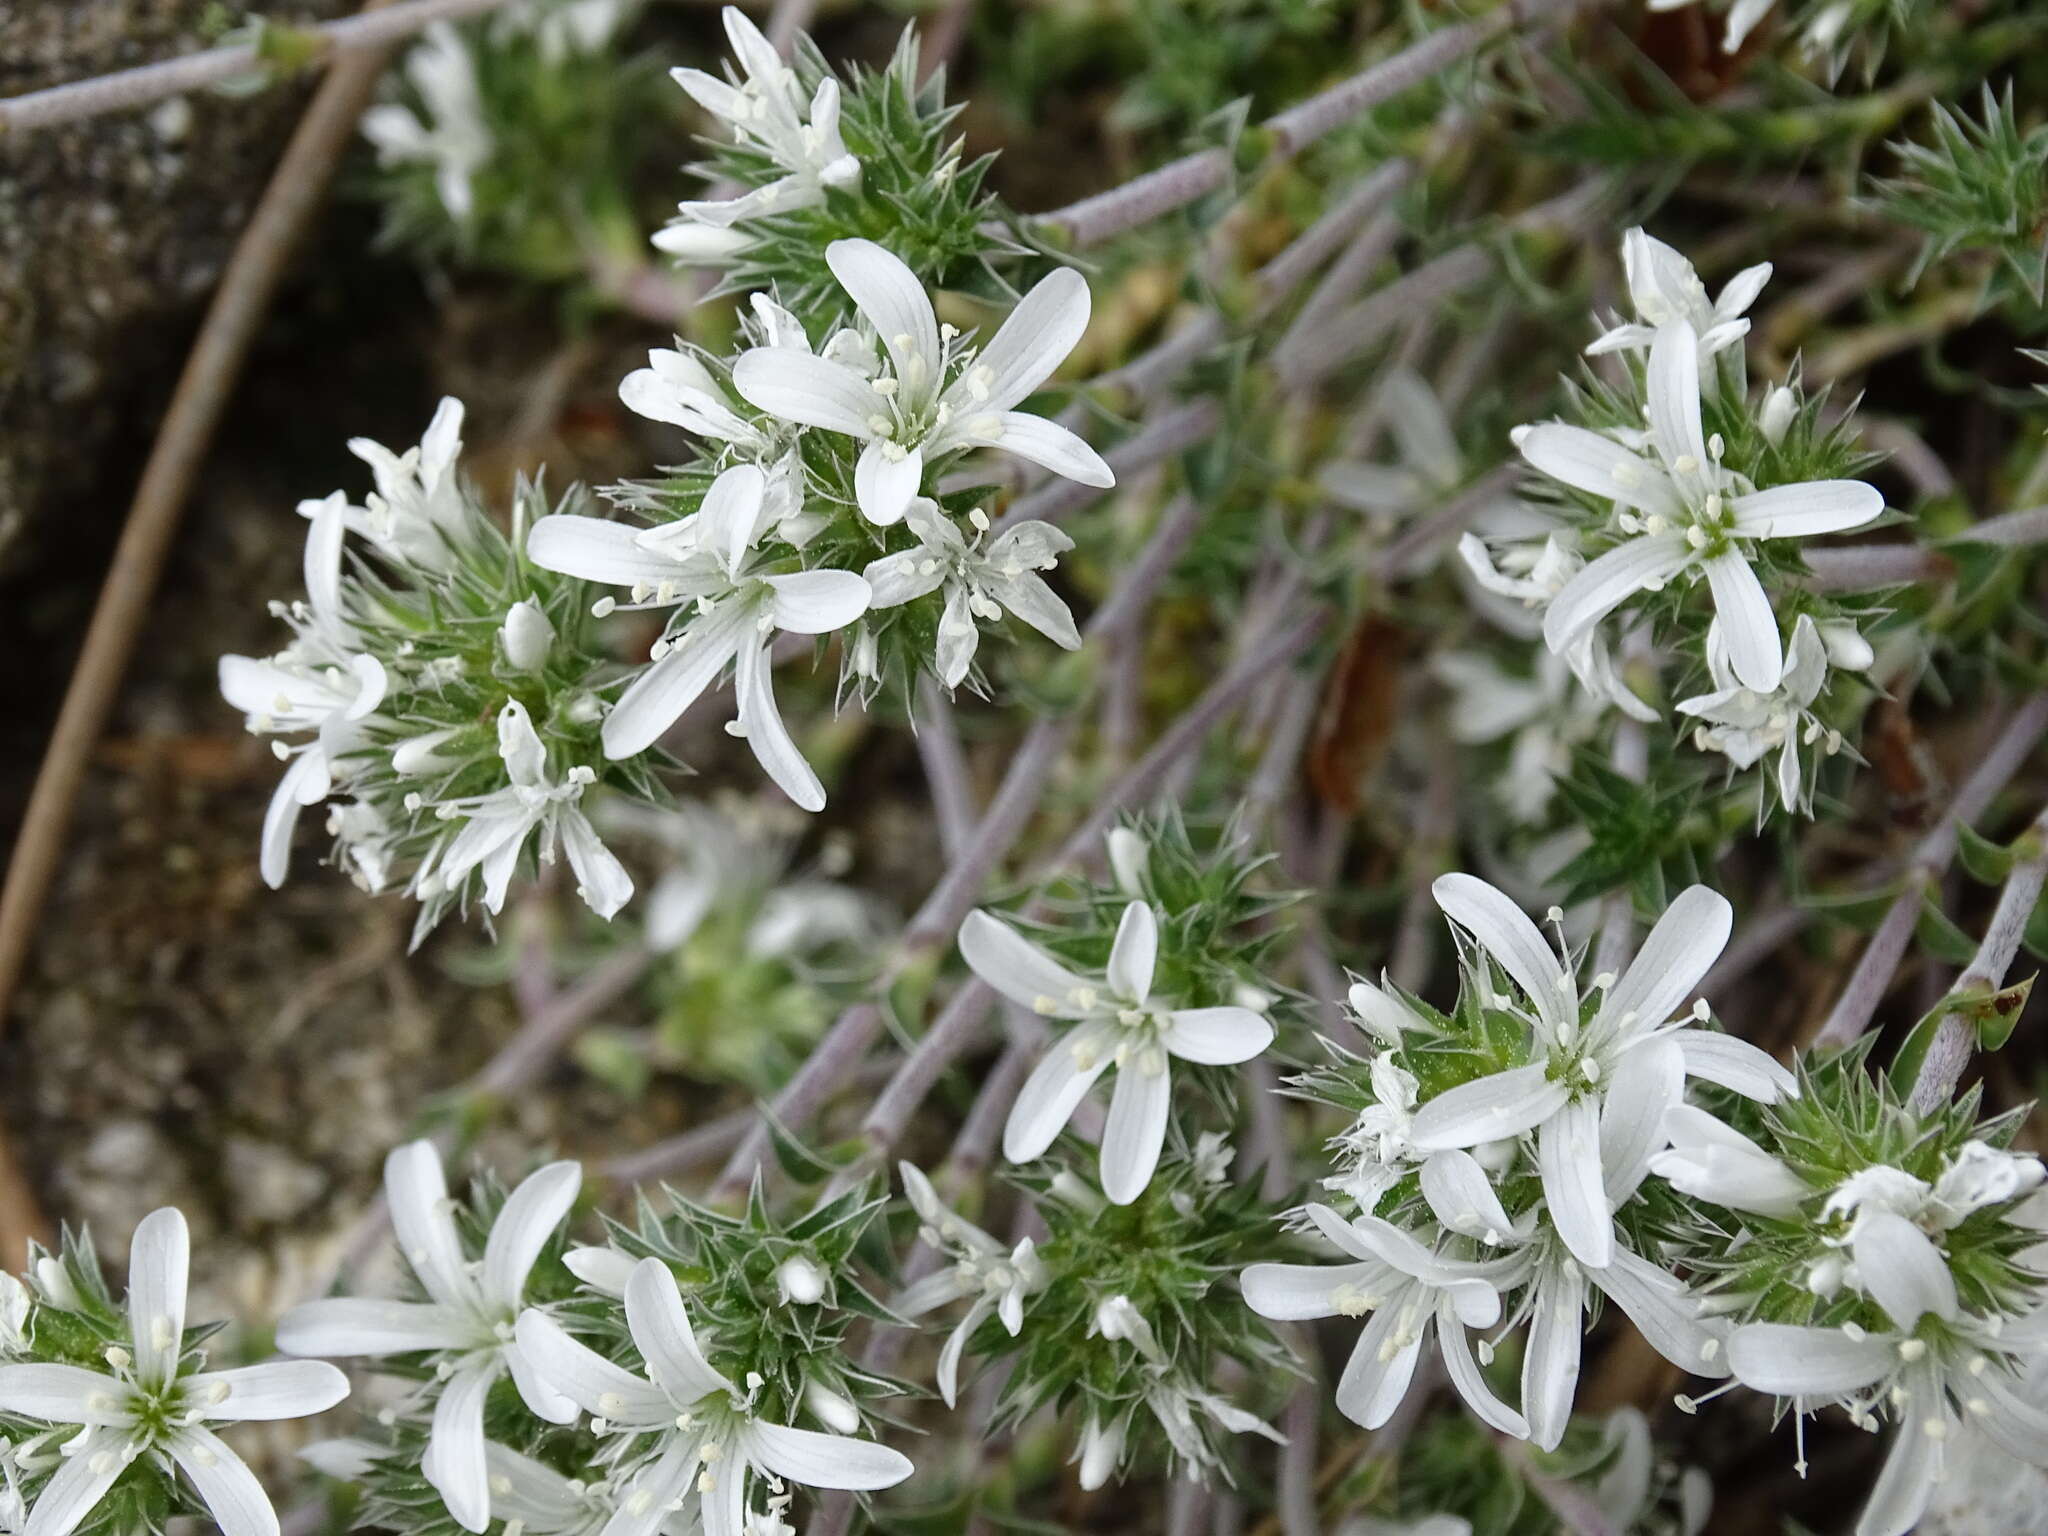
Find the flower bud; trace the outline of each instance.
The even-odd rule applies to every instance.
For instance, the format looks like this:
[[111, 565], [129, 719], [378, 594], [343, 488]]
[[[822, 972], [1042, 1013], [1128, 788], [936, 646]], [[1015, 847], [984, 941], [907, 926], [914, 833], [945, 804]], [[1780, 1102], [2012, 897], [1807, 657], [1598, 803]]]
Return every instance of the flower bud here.
[[1792, 391], [1784, 385], [1777, 385], [1767, 395], [1760, 410], [1759, 425], [1767, 441], [1773, 446], [1780, 446], [1797, 412], [1797, 401]]
[[796, 1254], [783, 1261], [776, 1271], [776, 1281], [782, 1302], [786, 1305], [792, 1304], [809, 1305], [817, 1303], [823, 1296], [826, 1288], [826, 1276], [818, 1265], [804, 1255]]
[[452, 727], [413, 736], [399, 743], [392, 750], [391, 763], [393, 771], [403, 777], [416, 777], [438, 772], [456, 766], [456, 759], [439, 755], [437, 749], [459, 733]]
[[1118, 888], [1129, 897], [1142, 897], [1149, 864], [1149, 849], [1144, 839], [1126, 827], [1111, 828], [1106, 837], [1108, 856]]
[[1817, 625], [1830, 665], [1839, 670], [1860, 672], [1870, 667], [1875, 659], [1874, 651], [1852, 622], [1845, 620], [1827, 620]]
[[506, 615], [501, 631], [506, 657], [513, 669], [524, 672], [537, 672], [545, 666], [555, 635], [554, 628], [539, 604], [532, 599], [525, 599], [513, 605]]
[[1105, 1483], [1121, 1458], [1125, 1432], [1121, 1424], [1105, 1427], [1092, 1415], [1083, 1431], [1078, 1479], [1081, 1487], [1088, 1492], [1098, 1489]]
[[839, 1434], [855, 1434], [861, 1427], [860, 1415], [854, 1403], [844, 1395], [825, 1386], [815, 1378], [807, 1379], [804, 1390], [804, 1404], [813, 1416], [829, 1430]]

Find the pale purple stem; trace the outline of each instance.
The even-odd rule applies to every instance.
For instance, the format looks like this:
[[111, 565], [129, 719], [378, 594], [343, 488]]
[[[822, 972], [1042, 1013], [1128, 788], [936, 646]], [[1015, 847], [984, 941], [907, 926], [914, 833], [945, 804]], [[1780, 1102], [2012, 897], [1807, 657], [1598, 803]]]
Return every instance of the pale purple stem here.
[[1812, 1043], [1817, 1047], [1845, 1045], [1859, 1037], [1867, 1028], [1891, 982], [1915, 928], [1921, 904], [1930, 885], [1945, 873], [1956, 851], [1960, 826], [1975, 821], [2023, 764], [2048, 731], [2048, 690], [2034, 695], [2018, 708], [1941, 818], [1917, 846], [1905, 876], [1905, 883], [1870, 941], [1830, 1015]]
[[[216, 48], [0, 100], [0, 134], [48, 127], [113, 112], [137, 109], [171, 97], [202, 90], [265, 71], [268, 67], [252, 44]], [[323, 64], [340, 54], [377, 49], [412, 36], [436, 21], [463, 19], [492, 9], [503, 0], [403, 0], [389, 7], [298, 30], [318, 36], [324, 45], [316, 59]]]
[[960, 856], [978, 819], [951, 702], [936, 679], [926, 674], [919, 681], [920, 720], [916, 723], [915, 740], [936, 811], [942, 851], [949, 860]]
[[1805, 551], [1805, 561], [1809, 572], [1805, 585], [1818, 592], [1860, 591], [1944, 580], [1954, 573], [1954, 562], [1941, 552], [1910, 543], [1835, 546]]

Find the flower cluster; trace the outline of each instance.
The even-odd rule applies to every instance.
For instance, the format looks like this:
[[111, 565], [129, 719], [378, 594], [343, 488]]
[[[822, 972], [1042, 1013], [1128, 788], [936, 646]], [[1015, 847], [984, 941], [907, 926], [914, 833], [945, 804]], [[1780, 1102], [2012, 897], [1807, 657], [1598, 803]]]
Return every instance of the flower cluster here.
[[[1671, 1265], [1670, 1203], [1644, 1184], [1691, 1079], [1771, 1103], [1797, 1091], [1792, 1075], [1756, 1048], [1705, 1027], [1706, 1009], [1683, 1006], [1729, 936], [1728, 904], [1701, 886], [1680, 894], [1621, 977], [1602, 975], [1582, 990], [1576, 966], [1501, 892], [1466, 874], [1440, 878], [1435, 893], [1460, 943], [1464, 979], [1456, 1009], [1447, 1015], [1384, 984], [1356, 983], [1350, 1005], [1377, 1048], [1367, 1060], [1346, 1059], [1301, 1081], [1311, 1096], [1354, 1110], [1354, 1126], [1338, 1140], [1332, 1202], [1307, 1205], [1302, 1224], [1337, 1254], [1336, 1265], [1254, 1265], [1242, 1278], [1247, 1303], [1268, 1318], [1370, 1317], [1337, 1388], [1338, 1408], [1368, 1428], [1384, 1423], [1401, 1401], [1432, 1338], [1455, 1387], [1484, 1422], [1550, 1450], [1559, 1444], [1571, 1413], [1586, 1306], [1605, 1295], [1666, 1358], [1697, 1376], [1727, 1375], [1721, 1339]], [[1504, 1333], [1525, 1324], [1519, 1407], [1500, 1398], [1484, 1370]]]
[[[525, 529], [547, 505], [541, 486], [522, 483], [514, 493], [510, 534], [502, 531], [458, 471], [462, 406], [445, 399], [420, 445], [399, 455], [367, 439], [350, 444], [371, 469], [375, 488], [357, 505], [340, 492], [300, 505], [307, 520], [304, 599], [272, 609], [293, 630], [290, 645], [269, 658], [222, 657], [220, 690], [287, 765], [264, 822], [260, 863], [266, 884], [284, 882], [300, 810], [327, 802], [335, 861], [371, 892], [398, 885], [421, 902], [420, 932], [473, 900], [497, 914], [524, 859], [546, 864], [566, 855], [579, 895], [607, 918], [632, 895], [633, 881], [596, 832], [586, 806], [603, 783], [645, 800], [657, 794], [642, 765], [610, 765], [598, 749], [610, 663], [591, 646], [587, 596], [578, 585], [531, 565], [520, 551]], [[565, 516], [586, 502], [574, 489], [558, 504]]]
[[[1776, 385], [1754, 409], [1745, 394], [1742, 341], [1748, 330], [1747, 311], [1770, 277], [1769, 264], [1747, 269], [1711, 298], [1685, 257], [1639, 229], [1628, 232], [1622, 251], [1636, 318], [1611, 325], [1587, 350], [1620, 363], [1615, 384], [1599, 384], [1575, 396], [1584, 424], [1560, 420], [1515, 429], [1520, 456], [1549, 483], [1553, 526], [1539, 537], [1463, 535], [1459, 552], [1480, 588], [1537, 614], [1547, 650], [1566, 661], [1590, 697], [1651, 722], [1665, 713], [1642, 694], [1645, 676], [1667, 658], [1704, 666], [1710, 687], [1671, 706], [1677, 715], [1695, 717], [1694, 746], [1724, 758], [1731, 774], [1749, 770], [1775, 755], [1759, 809], [1776, 800], [1788, 813], [1811, 814], [1816, 763], [1845, 751], [1844, 731], [1821, 711], [1825, 695], [1840, 693], [1839, 715], [1864, 701], [1864, 688], [1836, 689], [1836, 673], [1861, 674], [1875, 659], [1852, 611], [1801, 584], [1798, 541], [1867, 526], [1884, 513], [1884, 497], [1864, 481], [1820, 475], [1858, 464], [1841, 427], [1820, 428], [1816, 406], [1791, 384]], [[1626, 678], [1616, 669], [1617, 638], [1622, 652], [1645, 663]], [[1526, 783], [1514, 797], [1525, 808], [1538, 802]]]
[[649, 70], [623, 60], [619, 45], [638, 8], [634, 0], [517, 0], [470, 24], [436, 22], [407, 54], [386, 98], [365, 112], [361, 129], [376, 151], [379, 172], [372, 184], [384, 211], [386, 238], [432, 261], [454, 256], [468, 264], [550, 283], [583, 276], [597, 279], [639, 260], [630, 191], [636, 157], [635, 127], [650, 105]]
[[0, 1412], [9, 1426], [4, 1461], [8, 1529], [42, 1536], [160, 1530], [171, 1516], [205, 1512], [227, 1536], [278, 1536], [279, 1520], [257, 1476], [215, 1429], [242, 1422], [288, 1420], [322, 1413], [348, 1396], [348, 1382], [339, 1370], [322, 1362], [290, 1361], [212, 1368], [204, 1345], [219, 1326], [187, 1329], [190, 1235], [182, 1213], [165, 1207], [142, 1219], [132, 1236], [125, 1307], [114, 1303], [89, 1240], [68, 1241], [57, 1255], [32, 1246], [29, 1284], [0, 1274]]
[[279, 1324], [279, 1345], [292, 1354], [376, 1358], [403, 1391], [397, 1406], [380, 1415], [381, 1435], [347, 1458], [373, 1513], [436, 1506], [468, 1532], [542, 1515], [542, 1529], [638, 1533], [686, 1527], [731, 1536], [774, 1528], [798, 1488], [880, 1490], [910, 1475], [907, 1458], [861, 1435], [868, 1402], [891, 1387], [844, 1362], [836, 1347], [853, 1318], [887, 1319], [844, 1270], [878, 1203], [857, 1193], [819, 1208], [788, 1229], [774, 1227], [757, 1204], [740, 1220], [684, 1206], [596, 1247], [568, 1247], [563, 1231], [582, 1184], [578, 1165], [558, 1162], [532, 1174], [507, 1196], [484, 1184], [466, 1206], [451, 1203], [435, 1149], [416, 1142], [392, 1152], [385, 1189], [399, 1246], [424, 1296], [419, 1301], [337, 1298], [302, 1304]]

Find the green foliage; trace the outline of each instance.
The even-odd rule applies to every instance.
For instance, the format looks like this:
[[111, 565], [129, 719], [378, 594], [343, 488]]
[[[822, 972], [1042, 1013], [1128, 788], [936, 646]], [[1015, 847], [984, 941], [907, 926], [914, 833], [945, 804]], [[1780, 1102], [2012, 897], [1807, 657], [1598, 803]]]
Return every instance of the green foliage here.
[[1929, 109], [1929, 136], [1925, 143], [1903, 138], [1890, 144], [1899, 173], [1870, 183], [1871, 202], [1883, 216], [1922, 232], [1924, 239], [1908, 283], [1917, 284], [1931, 267], [1966, 251], [1989, 257], [1983, 302], [1988, 306], [2019, 303], [2027, 312], [2039, 310], [2048, 280], [2048, 123], [2022, 129], [2011, 82], [2000, 96], [1985, 84], [1976, 121], [1936, 101]]

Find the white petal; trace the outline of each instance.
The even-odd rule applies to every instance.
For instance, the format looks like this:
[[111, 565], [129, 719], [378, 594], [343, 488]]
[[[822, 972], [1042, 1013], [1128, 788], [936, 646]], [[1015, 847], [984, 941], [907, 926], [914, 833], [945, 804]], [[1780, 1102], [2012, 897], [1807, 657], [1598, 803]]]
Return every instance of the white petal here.
[[1432, 894], [1446, 916], [1468, 932], [1518, 985], [1553, 1029], [1573, 1011], [1562, 1002], [1562, 982], [1567, 974], [1558, 955], [1519, 906], [1493, 886], [1468, 874], [1450, 873], [1433, 882]]
[[1731, 499], [1728, 505], [1735, 527], [1746, 536], [1762, 539], [1806, 537], [1860, 528], [1883, 514], [1885, 497], [1874, 487], [1857, 481], [1833, 480], [1774, 487]]
[[597, 1247], [572, 1247], [564, 1254], [564, 1264], [579, 1280], [592, 1289], [615, 1297], [623, 1297], [624, 1285], [638, 1262], [634, 1257], [609, 1246]]
[[[235, 1452], [209, 1430], [193, 1425], [178, 1431], [168, 1444], [169, 1451], [225, 1536], [279, 1536], [278, 1518], [259, 1480]], [[77, 1459], [90, 1461], [92, 1457], [86, 1454]]]
[[279, 1350], [297, 1356], [328, 1357], [370, 1356], [455, 1347], [468, 1341], [470, 1330], [463, 1314], [437, 1304], [375, 1299], [327, 1298], [298, 1305], [285, 1314], [277, 1326], [276, 1343]]
[[790, 348], [757, 348], [742, 355], [734, 365], [732, 377], [735, 390], [758, 409], [785, 420], [867, 439], [876, 435], [872, 422], [881, 403], [867, 379], [847, 365]]
[[828, 634], [855, 622], [870, 606], [873, 591], [862, 577], [849, 571], [820, 569], [766, 578], [775, 595], [772, 613], [776, 627], [795, 634]]
[[1395, 1332], [1401, 1321], [1400, 1308], [1384, 1307], [1374, 1312], [1352, 1352], [1336, 1388], [1335, 1399], [1339, 1410], [1366, 1429], [1376, 1429], [1387, 1421], [1406, 1395], [1420, 1351], [1420, 1336], [1403, 1345], [1395, 1345]]
[[975, 910], [963, 921], [958, 940], [961, 956], [984, 982], [1023, 1008], [1047, 1017], [1076, 1018], [1090, 1011], [1078, 1000], [1099, 990], [1097, 986], [1081, 978], [985, 911]]
[[581, 898], [597, 916], [609, 920], [632, 898], [635, 884], [619, 859], [602, 843], [588, 817], [572, 806], [559, 813], [558, 827]]
[[837, 240], [826, 248], [826, 261], [833, 274], [874, 328], [880, 340], [891, 356], [897, 378], [907, 384], [921, 366], [930, 385], [938, 382], [934, 376], [941, 352], [936, 318], [925, 288], [906, 264], [877, 243], [862, 239]]
[[1423, 1028], [1423, 1020], [1390, 988], [1361, 979], [1350, 986], [1346, 999], [1366, 1030], [1388, 1048], [1397, 1048], [1407, 1035]]
[[893, 608], [933, 592], [946, 580], [948, 573], [945, 563], [936, 559], [922, 546], [881, 557], [870, 563], [861, 574], [871, 589], [870, 606], [875, 609]]
[[1571, 643], [1649, 583], [1665, 581], [1689, 564], [1693, 554], [1683, 535], [1669, 532], [1630, 539], [1595, 559], [1566, 583], [1545, 612], [1543, 630], [1546, 642], [1554, 652], [1563, 653]]
[[189, 1272], [189, 1231], [183, 1214], [174, 1207], [163, 1207], [147, 1215], [137, 1226], [130, 1246], [128, 1308], [137, 1380], [162, 1384], [175, 1376], [181, 1353]]
[[986, 575], [985, 583], [990, 595], [1005, 609], [1044, 636], [1067, 650], [1079, 649], [1081, 639], [1070, 610], [1041, 577], [1031, 570], [1014, 577]]
[[1461, 1397], [1482, 1421], [1508, 1435], [1525, 1439], [1529, 1433], [1528, 1425], [1522, 1414], [1502, 1402], [1491, 1390], [1472, 1352], [1466, 1330], [1447, 1307], [1439, 1310], [1436, 1324], [1439, 1348], [1448, 1376]]
[[1685, 1069], [1683, 1051], [1669, 1038], [1645, 1042], [1628, 1051], [1614, 1069], [1602, 1101], [1599, 1135], [1604, 1188], [1608, 1201], [1617, 1209], [1634, 1194], [1649, 1170], [1651, 1158], [1664, 1147], [1666, 1113], [1682, 1101]]
[[1339, 1288], [1359, 1289], [1384, 1270], [1376, 1261], [1342, 1265], [1302, 1265], [1266, 1263], [1250, 1265], [1240, 1277], [1240, 1288], [1248, 1306], [1261, 1316], [1278, 1321], [1312, 1320], [1337, 1315], [1339, 1310], [1333, 1295]]
[[738, 651], [735, 680], [739, 719], [748, 743], [763, 770], [799, 808], [813, 812], [821, 811], [827, 801], [823, 786], [787, 732], [773, 694], [771, 647], [765, 636], [757, 640], [742, 635]]
[[639, 674], [607, 716], [601, 731], [606, 756], [614, 760], [636, 756], [654, 744], [714, 681], [739, 648], [754, 617], [750, 605], [734, 601], [693, 622], [670, 651]]
[[1699, 340], [1690, 323], [1681, 321], [1660, 326], [1651, 347], [1646, 374], [1649, 425], [1658, 448], [1667, 463], [1689, 457], [1702, 473], [1709, 461], [1701, 417], [1699, 367]]
[[580, 1414], [579, 1405], [565, 1394], [558, 1391], [540, 1375], [539, 1371], [519, 1347], [515, 1339], [501, 1347], [500, 1354], [520, 1396], [530, 1411], [544, 1421], [555, 1424], [575, 1424]]
[[118, 1455], [101, 1456], [89, 1453], [65, 1458], [37, 1497], [24, 1529], [24, 1536], [68, 1536], [96, 1507], [126, 1467]]
[[1556, 1449], [1568, 1422], [1580, 1372], [1584, 1276], [1576, 1264], [1566, 1261], [1557, 1265], [1542, 1283], [1535, 1298], [1522, 1374], [1523, 1410], [1529, 1422], [1532, 1442], [1540, 1449]]
[[1483, 1168], [1470, 1153], [1459, 1148], [1432, 1153], [1421, 1166], [1421, 1186], [1424, 1197], [1437, 1219], [1453, 1232], [1483, 1238], [1490, 1233], [1504, 1239], [1514, 1227]]
[[665, 1395], [650, 1382], [625, 1370], [571, 1337], [550, 1316], [530, 1308], [521, 1314], [516, 1325], [516, 1343], [541, 1377], [587, 1412], [629, 1425], [648, 1426], [672, 1422], [674, 1411]]
[[297, 753], [285, 771], [268, 805], [259, 841], [259, 873], [269, 888], [280, 889], [288, 872], [291, 846], [300, 810], [309, 802], [308, 793], [314, 801], [323, 797], [329, 776], [323, 752], [317, 747]]
[[447, 1306], [474, 1311], [476, 1293], [449, 1209], [449, 1197], [439, 1155], [431, 1141], [417, 1140], [398, 1147], [387, 1156], [384, 1169], [385, 1190], [398, 1248], [433, 1299]]
[[[696, 1445], [690, 1438], [671, 1436], [660, 1455], [634, 1472], [600, 1536], [652, 1536], [669, 1524], [688, 1530], [688, 1524], [671, 1509], [678, 1500], [688, 1500], [696, 1491], [692, 1485], [697, 1473]], [[746, 1465], [738, 1459], [718, 1469], [722, 1504], [707, 1495], [699, 1505], [708, 1517], [713, 1508], [722, 1510], [736, 1498], [743, 1498]], [[736, 1521], [728, 1527], [732, 1536], [744, 1536]], [[708, 1533], [712, 1522], [706, 1517], [703, 1525]], [[574, 1522], [566, 1530], [578, 1529]]]
[[1122, 914], [1107, 963], [1106, 974], [1110, 989], [1132, 1005], [1142, 1005], [1149, 996], [1156, 965], [1158, 942], [1156, 915], [1147, 902], [1135, 901], [1128, 904]]
[[539, 1255], [573, 1205], [581, 1186], [581, 1166], [574, 1161], [564, 1160], [547, 1165], [523, 1180], [506, 1200], [487, 1238], [482, 1271], [484, 1296], [509, 1312], [521, 1304], [527, 1276]]
[[1549, 1078], [1547, 1066], [1541, 1062], [1480, 1078], [1446, 1091], [1417, 1109], [1409, 1139], [1418, 1150], [1430, 1152], [1477, 1145], [1518, 1135], [1542, 1124], [1561, 1109], [1569, 1099], [1566, 1086]]
[[891, 1487], [909, 1477], [914, 1469], [907, 1457], [885, 1445], [849, 1436], [829, 1434], [755, 1421], [747, 1431], [747, 1450], [750, 1458], [775, 1475], [807, 1487], [864, 1491]]
[[[1619, 981], [1611, 989], [1592, 1028], [1606, 1032], [1606, 1038], [1624, 1039], [1659, 1027], [1676, 1012], [1724, 949], [1732, 926], [1732, 909], [1723, 895], [1697, 884], [1681, 892], [1658, 921]], [[1622, 1020], [1632, 1014], [1633, 1020], [1625, 1025]]]
[[1853, 1338], [1839, 1330], [1756, 1322], [1736, 1329], [1728, 1342], [1728, 1362], [1734, 1375], [1751, 1389], [1786, 1396], [1833, 1396], [1859, 1390], [1885, 1378], [1897, 1362], [1895, 1341], [1871, 1334]]
[[1242, 1007], [1222, 1006], [1174, 1011], [1161, 1041], [1172, 1055], [1192, 1062], [1216, 1065], [1232, 1065], [1247, 1061], [1263, 1052], [1275, 1039], [1275, 1028], [1263, 1015]]
[[464, 1366], [442, 1384], [435, 1402], [428, 1444], [421, 1462], [421, 1472], [441, 1496], [451, 1516], [467, 1531], [482, 1532], [490, 1522], [490, 1491], [484, 1451], [483, 1414], [486, 1397], [499, 1372], [495, 1357], [486, 1364]]
[[1760, 580], [1740, 550], [1731, 547], [1703, 562], [1733, 669], [1739, 681], [1756, 692], [1769, 693], [1777, 688], [1783, 671], [1783, 652], [1777, 621]]
[[121, 1384], [108, 1375], [77, 1366], [55, 1363], [27, 1363], [0, 1366], [0, 1411], [52, 1423], [106, 1426], [128, 1422], [119, 1402]]
[[1074, 269], [1062, 268], [1050, 273], [1025, 295], [975, 361], [990, 372], [985, 399], [960, 403], [959, 408], [1004, 412], [1019, 404], [1046, 381], [1078, 343], [1087, 327], [1092, 300], [1086, 280]]
[[1850, 1245], [1863, 1288], [1891, 1319], [1901, 1333], [1911, 1333], [1927, 1312], [1949, 1322], [1957, 1317], [1958, 1299], [1948, 1263], [1928, 1236], [1906, 1218], [1884, 1210], [1865, 1210], [1857, 1220]]
[[713, 1393], [734, 1391], [730, 1382], [707, 1363], [698, 1345], [673, 1274], [660, 1257], [641, 1259], [627, 1285], [624, 1298], [630, 1331], [648, 1366], [651, 1375], [677, 1405], [687, 1405]]
[[1004, 1155], [1013, 1163], [1029, 1162], [1042, 1155], [1062, 1131], [1077, 1105], [1109, 1065], [1112, 1057], [1105, 1048], [1107, 1031], [1094, 1025], [1085, 1025], [1051, 1044], [1022, 1087], [1004, 1129]]
[[994, 1309], [993, 1303], [985, 1295], [977, 1300], [949, 1335], [942, 1348], [935, 1370], [935, 1381], [943, 1399], [949, 1408], [955, 1407], [957, 1399], [959, 1367], [965, 1347], [975, 1329]]
[[999, 414], [988, 435], [976, 439], [1085, 485], [1107, 488], [1116, 484], [1114, 472], [1094, 449], [1070, 430], [1054, 422], [1026, 413], [1012, 411]]
[[1854, 1536], [1902, 1536], [1919, 1523], [1941, 1474], [1943, 1441], [1927, 1433], [1926, 1417], [1931, 1407], [1917, 1403], [1905, 1413], [1867, 1503], [1858, 1520]]
[[1628, 507], [1665, 515], [1672, 514], [1676, 505], [1663, 471], [1610, 438], [1580, 427], [1559, 423], [1543, 423], [1522, 434], [1518, 447], [1524, 459], [1541, 473], [1568, 486]]
[[1570, 1251], [1583, 1264], [1595, 1270], [1606, 1267], [1616, 1257], [1611, 1209], [1604, 1189], [1599, 1140], [1599, 1102], [1587, 1095], [1566, 1104], [1540, 1126], [1538, 1147], [1543, 1189], [1554, 1227]]
[[642, 529], [605, 519], [559, 514], [538, 519], [527, 535], [526, 555], [539, 567], [589, 581], [618, 586], [655, 585], [675, 577], [683, 568], [674, 560], [654, 553], [641, 540]]
[[1100, 1152], [1100, 1167], [1103, 1191], [1113, 1204], [1128, 1205], [1142, 1193], [1153, 1176], [1163, 1144], [1169, 1116], [1172, 1077], [1164, 1067], [1154, 1072], [1134, 1057], [1118, 1069]]
[[855, 474], [856, 500], [865, 519], [878, 526], [891, 526], [901, 521], [910, 503], [922, 487], [924, 462], [921, 450], [915, 447], [904, 450], [877, 438], [867, 444], [857, 460]]
[[1696, 1028], [1687, 1028], [1676, 1032], [1675, 1037], [1684, 1054], [1687, 1076], [1711, 1082], [1764, 1104], [1798, 1096], [1797, 1079], [1789, 1070], [1757, 1046], [1727, 1035]]
[[1665, 1358], [1693, 1375], [1720, 1378], [1730, 1374], [1723, 1351], [1713, 1347], [1714, 1332], [1699, 1320], [1698, 1303], [1681, 1282], [1624, 1246], [1617, 1247], [1611, 1264], [1589, 1276], [1629, 1317], [1647, 1342]]
[[339, 1369], [321, 1360], [273, 1361], [229, 1370], [196, 1373], [185, 1380], [188, 1399], [206, 1419], [229, 1421], [280, 1420], [309, 1416], [326, 1411], [349, 1395], [348, 1379]]

